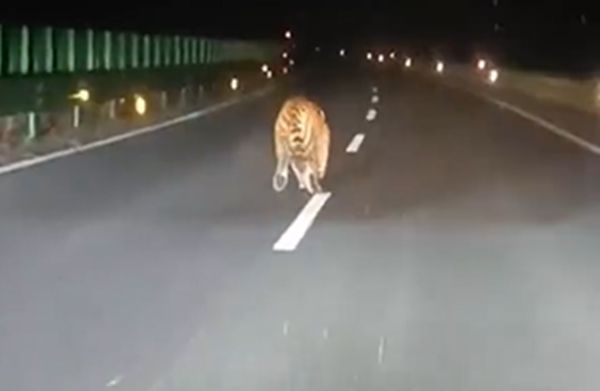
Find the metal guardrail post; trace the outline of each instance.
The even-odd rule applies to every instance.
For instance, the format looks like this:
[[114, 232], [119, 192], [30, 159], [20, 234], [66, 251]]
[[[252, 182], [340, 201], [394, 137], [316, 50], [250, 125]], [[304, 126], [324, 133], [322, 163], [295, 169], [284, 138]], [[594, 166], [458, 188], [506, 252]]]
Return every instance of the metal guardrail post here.
[[81, 106], [79, 105], [75, 105], [73, 106], [72, 119], [72, 125], [74, 128], [78, 128], [80, 126], [81, 122]]
[[167, 92], [165, 91], [161, 91], [161, 108], [162, 110], [166, 110], [168, 105], [168, 99]]
[[142, 62], [142, 66], [145, 70], [146, 69], [151, 67], [151, 40], [150, 36], [146, 34], [146, 35], [143, 36], [143, 45]]
[[1, 77], [4, 73], [4, 26], [0, 24], [0, 75]]
[[115, 99], [111, 99], [109, 102], [109, 118], [111, 119], [115, 119], [116, 117], [116, 101]]
[[161, 37], [159, 36], [154, 36], [152, 37], [153, 45], [153, 53], [152, 67], [157, 68], [161, 66], [162, 59], [161, 42]]
[[199, 100], [203, 98], [204, 92], [204, 86], [201, 84], [199, 84], [198, 87], [197, 99]]
[[35, 112], [28, 112], [27, 115], [27, 133], [25, 137], [26, 142], [30, 142], [34, 140], [36, 138], [37, 134], [37, 116]]
[[126, 68], [126, 38], [125, 33], [119, 33], [117, 36], [117, 53], [118, 69], [121, 70], [125, 70]]
[[112, 68], [113, 63], [112, 58], [112, 45], [111, 32], [109, 31], [105, 31], [103, 35], [104, 46], [103, 49], [103, 69], [107, 70], [111, 70]]
[[27, 74], [29, 71], [29, 59], [30, 61], [29, 52], [30, 48], [29, 46], [30, 38], [29, 34], [29, 30], [27, 26], [21, 26], [21, 49], [20, 56], [21, 54], [20, 61], [20, 74]]
[[69, 72], [74, 72], [76, 67], [75, 54], [75, 29], [67, 29], [67, 63]]
[[187, 88], [185, 87], [183, 87], [180, 92], [180, 106], [181, 108], [185, 108], [187, 104]]
[[85, 63], [86, 71], [90, 71], [94, 70], [94, 31], [88, 28], [85, 32]]

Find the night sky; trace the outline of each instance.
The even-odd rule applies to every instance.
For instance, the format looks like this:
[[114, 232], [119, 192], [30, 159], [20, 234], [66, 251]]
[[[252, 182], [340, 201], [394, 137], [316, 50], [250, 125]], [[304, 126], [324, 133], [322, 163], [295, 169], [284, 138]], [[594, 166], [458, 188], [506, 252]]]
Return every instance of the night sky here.
[[[599, 57], [600, 47], [600, 0], [429, 0], [333, 2], [307, 0], [301, 1], [273, 1], [237, 2], [226, 0], [208, 2], [184, 0], [172, 0], [159, 3], [107, 0], [82, 3], [79, 7], [66, 7], [66, 3], [54, 2], [38, 6], [34, 13], [30, 4], [12, 6], [4, 11], [0, 17], [7, 21], [51, 24], [69, 26], [84, 26], [132, 29], [153, 32], [177, 32], [222, 37], [281, 39], [284, 30], [291, 27], [299, 41], [312, 44], [349, 45], [356, 42], [371, 44], [387, 42], [404, 45], [457, 48], [467, 51], [476, 48], [487, 48], [508, 59], [527, 57], [535, 63], [536, 58], [558, 62], [567, 56], [576, 56], [588, 66], [596, 66], [600, 69]], [[210, 4], [211, 10], [203, 11], [203, 4]]]

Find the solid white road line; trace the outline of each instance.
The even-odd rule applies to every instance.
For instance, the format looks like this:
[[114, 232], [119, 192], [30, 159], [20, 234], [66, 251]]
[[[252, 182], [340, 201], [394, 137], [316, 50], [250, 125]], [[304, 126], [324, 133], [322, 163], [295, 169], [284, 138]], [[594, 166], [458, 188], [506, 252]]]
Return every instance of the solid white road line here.
[[295, 250], [302, 239], [314, 221], [319, 212], [323, 207], [332, 194], [330, 193], [319, 193], [312, 196], [312, 197], [292, 223], [273, 246], [273, 250], [279, 252], [290, 252]]
[[229, 107], [249, 99], [257, 98], [266, 94], [272, 90], [272, 88], [265, 88], [260, 90], [239, 98], [237, 98], [197, 111], [172, 119], [156, 124], [132, 130], [125, 133], [79, 146], [75, 146], [40, 156], [5, 165], [0, 167], [0, 175], [9, 173], [72, 155], [95, 149], [117, 143], [127, 139], [150, 133], [178, 124], [202, 117]]
[[377, 110], [376, 110], [372, 108], [370, 109], [369, 109], [366, 116], [366, 120], [369, 121], [373, 121], [376, 119], [377, 115]]
[[373, 104], [377, 104], [379, 101], [379, 97], [378, 95], [374, 95], [373, 97], [372, 95], [371, 103]]
[[592, 143], [576, 135], [569, 131], [527, 111], [504, 101], [485, 95], [484, 98], [494, 104], [502, 108], [510, 111], [544, 128], [569, 141], [595, 154], [600, 155], [600, 146]]
[[359, 150], [365, 138], [365, 134], [361, 133], [357, 133], [353, 138], [350, 143], [347, 147], [346, 152], [350, 154], [357, 153]]

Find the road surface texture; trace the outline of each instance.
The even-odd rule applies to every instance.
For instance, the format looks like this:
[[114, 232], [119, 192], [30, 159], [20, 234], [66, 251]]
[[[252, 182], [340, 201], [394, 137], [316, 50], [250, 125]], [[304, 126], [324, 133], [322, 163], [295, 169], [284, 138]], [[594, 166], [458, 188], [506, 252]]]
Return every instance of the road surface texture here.
[[[0, 390], [87, 391], [111, 389], [133, 391], [311, 391], [322, 390], [467, 391], [600, 390], [600, 208], [600, 158], [519, 115], [421, 73], [363, 72], [326, 72], [300, 78], [294, 86], [158, 132], [0, 177]], [[325, 186], [331, 195], [294, 252], [276, 252], [272, 247], [309, 200], [293, 183], [279, 195], [270, 188], [274, 164], [271, 143], [272, 123], [285, 96], [299, 91], [314, 97], [326, 110], [333, 133], [332, 161]], [[357, 154], [344, 152], [356, 133], [365, 134]], [[365, 119], [370, 108], [378, 114], [371, 122]]]

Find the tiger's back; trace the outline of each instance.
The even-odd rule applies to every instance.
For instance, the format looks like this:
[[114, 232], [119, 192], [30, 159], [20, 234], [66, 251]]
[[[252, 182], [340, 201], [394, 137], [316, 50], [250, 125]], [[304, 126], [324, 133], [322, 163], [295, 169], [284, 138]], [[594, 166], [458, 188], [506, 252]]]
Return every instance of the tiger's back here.
[[329, 151], [330, 133], [323, 110], [315, 103], [303, 97], [292, 97], [285, 102], [278, 115], [274, 130], [275, 152], [278, 163], [273, 182], [274, 187], [276, 191], [281, 191], [287, 184], [288, 166], [292, 168], [298, 178], [301, 188], [305, 187], [312, 193], [315, 189], [306, 182], [311, 180], [316, 181], [315, 186], [320, 189], [318, 181], [325, 176]]

